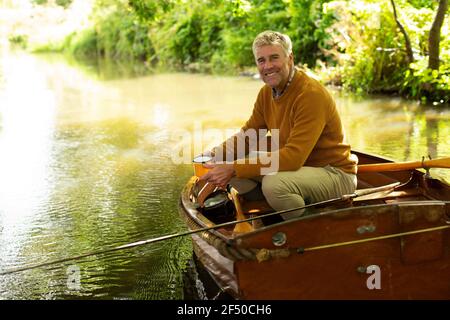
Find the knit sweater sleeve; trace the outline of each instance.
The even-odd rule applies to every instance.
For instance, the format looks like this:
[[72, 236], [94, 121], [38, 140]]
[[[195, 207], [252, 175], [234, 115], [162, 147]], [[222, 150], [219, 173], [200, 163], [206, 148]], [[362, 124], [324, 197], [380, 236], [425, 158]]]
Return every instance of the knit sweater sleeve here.
[[[290, 128], [279, 128], [282, 130], [291, 130], [285, 145], [278, 150], [267, 154], [264, 159], [251, 159], [244, 163], [242, 161], [234, 165], [237, 177], [247, 178], [262, 175], [262, 168], [270, 168], [269, 172], [284, 171], [295, 171], [302, 167], [319, 139], [326, 124], [327, 120], [327, 111], [329, 102], [320, 91], [313, 90], [311, 91], [305, 91], [294, 100], [290, 115]], [[273, 164], [278, 159], [278, 166]], [[272, 132], [272, 139], [275, 137]]]

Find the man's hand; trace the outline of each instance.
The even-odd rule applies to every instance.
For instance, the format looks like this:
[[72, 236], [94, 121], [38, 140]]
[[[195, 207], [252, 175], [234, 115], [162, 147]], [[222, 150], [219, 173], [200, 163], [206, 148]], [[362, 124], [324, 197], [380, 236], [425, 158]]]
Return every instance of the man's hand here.
[[235, 174], [235, 172], [233, 164], [204, 164], [203, 166], [211, 170], [201, 177], [200, 176], [200, 180], [204, 180], [216, 186], [220, 187], [225, 188], [230, 180]]

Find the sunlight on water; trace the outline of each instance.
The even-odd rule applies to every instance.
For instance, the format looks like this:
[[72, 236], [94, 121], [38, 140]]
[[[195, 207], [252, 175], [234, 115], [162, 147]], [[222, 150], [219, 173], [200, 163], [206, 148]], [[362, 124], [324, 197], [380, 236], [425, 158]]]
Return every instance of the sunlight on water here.
[[[52, 137], [54, 129], [55, 103], [53, 93], [45, 86], [46, 78], [34, 68], [32, 57], [21, 57], [19, 61], [12, 57], [5, 60], [1, 70], [6, 80], [0, 92], [1, 120], [0, 148], [1, 152], [0, 163], [0, 192], [1, 196], [0, 201], [1, 222], [3, 227], [2, 238], [5, 242], [1, 247], [15, 248], [19, 250], [22, 243], [16, 240], [25, 236], [31, 226], [28, 222], [32, 219], [41, 202], [46, 201], [50, 182], [48, 173], [51, 160]], [[2, 256], [2, 262], [8, 265], [12, 262], [7, 260], [11, 255]]]
[[[237, 131], [249, 116], [261, 83], [250, 78], [187, 74], [160, 74], [123, 78], [115, 76], [110, 79], [102, 77], [91, 68], [71, 63], [59, 56], [34, 56], [18, 53], [2, 56], [0, 73], [0, 270], [65, 257], [103, 248], [181, 231], [186, 229], [177, 212], [179, 192], [192, 173], [190, 160], [193, 155], [220, 142], [227, 136]], [[74, 262], [81, 271], [80, 287], [75, 290], [68, 288], [69, 264], [29, 271], [0, 278], [0, 299], [22, 298], [41, 299], [84, 298], [178, 299], [182, 297], [181, 272], [191, 252], [189, 238], [180, 238], [163, 243]], [[400, 99], [383, 97], [361, 100], [346, 96], [334, 91], [346, 130], [347, 139], [355, 149], [384, 156], [399, 161], [420, 160], [422, 156], [442, 157], [450, 155], [450, 113], [448, 109], [425, 108]], [[185, 164], [179, 152], [187, 146], [192, 148]], [[450, 180], [446, 170], [432, 170]]]

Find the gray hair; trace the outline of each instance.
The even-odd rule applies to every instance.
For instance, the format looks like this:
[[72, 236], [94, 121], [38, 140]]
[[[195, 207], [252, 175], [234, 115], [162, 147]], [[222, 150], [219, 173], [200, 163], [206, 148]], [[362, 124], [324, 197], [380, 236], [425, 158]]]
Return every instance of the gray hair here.
[[285, 51], [286, 55], [290, 55], [292, 52], [292, 43], [290, 37], [287, 35], [279, 32], [267, 30], [258, 34], [254, 40], [252, 48], [254, 56], [257, 48], [267, 45], [280, 45], [283, 49]]

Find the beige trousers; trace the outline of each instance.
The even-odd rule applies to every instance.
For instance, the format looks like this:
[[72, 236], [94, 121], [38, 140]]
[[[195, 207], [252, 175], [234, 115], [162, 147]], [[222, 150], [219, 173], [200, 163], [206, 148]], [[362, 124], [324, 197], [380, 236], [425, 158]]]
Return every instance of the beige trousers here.
[[[356, 175], [347, 173], [339, 169], [329, 166], [324, 167], [303, 167], [296, 171], [287, 171], [279, 172], [273, 175], [268, 175], [251, 179], [232, 178], [230, 183], [240, 194], [244, 194], [254, 189], [260, 181], [261, 190], [266, 200], [273, 209], [277, 211], [300, 207], [309, 204], [339, 197], [345, 194], [350, 194], [354, 192], [356, 188], [357, 180]], [[280, 215], [286, 220], [303, 215], [306, 210], [297, 210]]]

